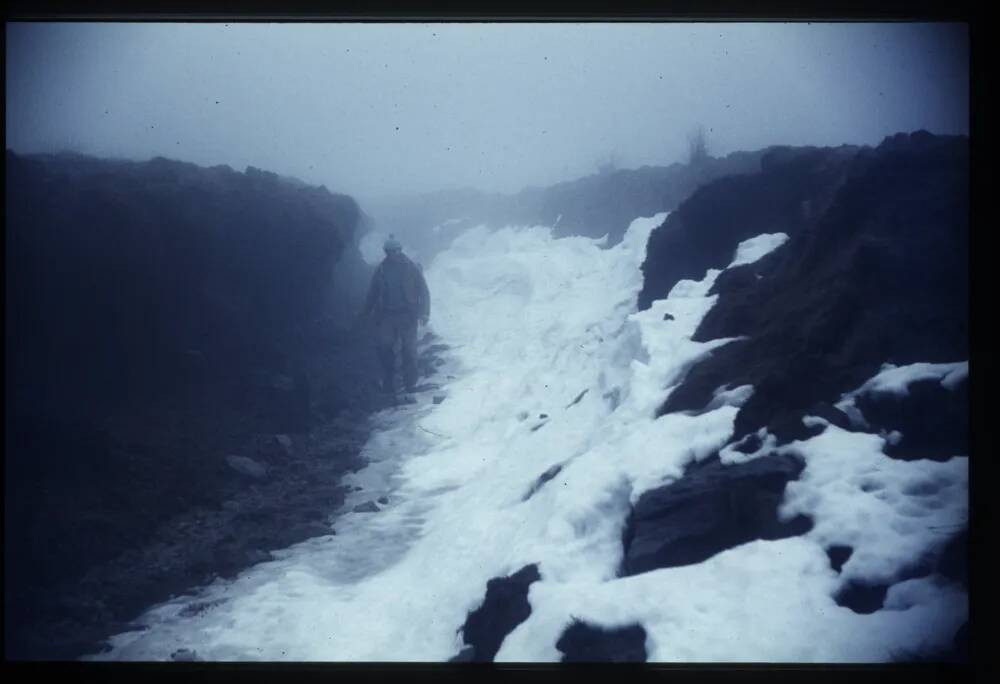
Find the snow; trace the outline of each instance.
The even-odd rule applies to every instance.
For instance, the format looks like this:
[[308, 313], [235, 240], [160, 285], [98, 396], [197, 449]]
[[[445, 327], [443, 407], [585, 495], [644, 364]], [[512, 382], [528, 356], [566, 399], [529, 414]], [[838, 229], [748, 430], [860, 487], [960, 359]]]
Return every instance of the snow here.
[[776, 233], [772, 234], [763, 234], [742, 242], [738, 247], [729, 268], [754, 262], [776, 249], [786, 242], [789, 236], [784, 233]]
[[736, 447], [744, 445], [749, 440], [749, 436], [737, 442], [727, 445], [719, 451], [719, 455], [721, 462], [728, 465], [744, 463], [752, 459], [767, 455], [774, 452], [777, 442], [776, 437], [768, 432], [766, 428], [761, 428], [753, 434], [760, 440], [760, 445], [755, 451], [747, 453], [740, 451]]
[[822, 434], [805, 441], [794, 442], [776, 451], [804, 456], [806, 467], [798, 479], [788, 484], [780, 513], [790, 519], [800, 512], [809, 515], [817, 522], [806, 536], [823, 546], [848, 545], [855, 550], [840, 571], [843, 582], [853, 579], [869, 583], [891, 582], [915, 560], [942, 547], [967, 521], [968, 458], [957, 457], [941, 462], [926, 460], [911, 462], [892, 459], [883, 453], [886, 440], [878, 435], [847, 431], [814, 417], [810, 420], [826, 426]]
[[[459, 236], [425, 271], [436, 308], [432, 328], [451, 348], [450, 357], [430, 381], [440, 383], [447, 400], [435, 405], [428, 394], [409, 406], [380, 414], [364, 454], [371, 465], [347, 478], [364, 489], [349, 496], [343, 510], [385, 494], [390, 503], [377, 513], [344, 513], [335, 519], [336, 534], [298, 544], [239, 575], [152, 608], [138, 620], [136, 630], [113, 637], [110, 651], [93, 659], [165, 659], [181, 648], [211, 660], [443, 661], [459, 652], [465, 615], [482, 603], [487, 581], [537, 562], [542, 578], [529, 589], [532, 613], [503, 643], [496, 660], [549, 661], [560, 658], [554, 643], [575, 617], [612, 627], [639, 622], [646, 628], [651, 661], [876, 661], [890, 659], [893, 650], [931, 645], [966, 616], [965, 594], [954, 587], [917, 581], [891, 587], [891, 609], [860, 616], [831, 599], [845, 578], [892, 578], [910, 554], [935, 548], [965, 515], [966, 460], [902, 463], [883, 457], [881, 437], [829, 427], [816, 438], [784, 446], [807, 461], [801, 480], [790, 484], [782, 512], [815, 515], [816, 527], [804, 537], [744, 544], [696, 565], [615, 578], [622, 554], [621, 534], [631, 504], [644, 492], [682, 476], [685, 465], [716, 453], [730, 439], [736, 414], [754, 388], [720, 386], [705, 411], [655, 417], [656, 410], [695, 362], [732, 339], [694, 342], [692, 335], [717, 298], [707, 294], [721, 271], [711, 270], [699, 281], [684, 280], [643, 313], [634, 310], [648, 236], [666, 214], [634, 220], [621, 244], [603, 250], [604, 241], [579, 237], [553, 238], [551, 227], [472, 228]], [[748, 263], [780, 245], [787, 236], [772, 233], [743, 242], [735, 252], [734, 263]], [[831, 569], [823, 547], [846, 542], [857, 549], [839, 576]], [[765, 454], [776, 447], [767, 434], [757, 455], [725, 450], [727, 463]], [[206, 601], [219, 602], [195, 617], [181, 614], [186, 605]], [[537, 478], [559, 464], [560, 472], [539, 487]]]
[[909, 385], [915, 382], [927, 380], [939, 380], [942, 386], [949, 390], [954, 391], [960, 382], [968, 377], [968, 361], [951, 363], [916, 363], [900, 367], [887, 363], [883, 365], [878, 374], [868, 380], [860, 387], [842, 396], [835, 406], [847, 414], [854, 426], [868, 426], [854, 399], [863, 394], [887, 394], [906, 397], [909, 393]]

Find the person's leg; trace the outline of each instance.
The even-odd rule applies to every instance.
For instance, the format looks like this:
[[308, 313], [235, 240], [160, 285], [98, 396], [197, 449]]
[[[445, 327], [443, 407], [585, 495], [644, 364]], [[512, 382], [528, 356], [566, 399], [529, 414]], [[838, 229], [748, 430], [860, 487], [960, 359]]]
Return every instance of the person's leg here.
[[417, 330], [417, 318], [408, 316], [400, 322], [401, 350], [403, 377], [406, 388], [411, 391], [415, 386], [417, 379], [416, 356]]
[[395, 330], [391, 317], [385, 315], [378, 323], [376, 331], [376, 350], [382, 370], [382, 391], [387, 392], [394, 392], [394, 378], [395, 356], [394, 350]]

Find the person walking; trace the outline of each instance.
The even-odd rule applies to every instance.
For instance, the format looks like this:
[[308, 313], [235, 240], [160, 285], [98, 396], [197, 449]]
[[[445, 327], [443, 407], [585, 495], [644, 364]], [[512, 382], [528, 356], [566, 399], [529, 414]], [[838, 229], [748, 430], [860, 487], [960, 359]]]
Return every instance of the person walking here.
[[417, 379], [416, 356], [417, 322], [425, 326], [429, 320], [430, 297], [428, 288], [420, 268], [404, 254], [400, 242], [391, 234], [383, 246], [386, 256], [374, 272], [366, 301], [365, 315], [374, 316], [376, 348], [383, 374], [382, 391], [393, 394], [395, 387], [396, 344], [400, 347], [403, 383], [407, 391], [413, 391]]

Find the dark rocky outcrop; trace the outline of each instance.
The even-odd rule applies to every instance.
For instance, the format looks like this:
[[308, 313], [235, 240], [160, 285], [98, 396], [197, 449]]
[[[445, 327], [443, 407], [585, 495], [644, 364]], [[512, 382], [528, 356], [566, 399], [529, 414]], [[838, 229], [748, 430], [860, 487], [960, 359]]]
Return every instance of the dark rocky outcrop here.
[[464, 641], [472, 650], [466, 649], [455, 657], [453, 661], [491, 662], [499, 650], [504, 638], [516, 627], [531, 615], [531, 607], [527, 600], [527, 596], [530, 584], [540, 579], [537, 565], [531, 564], [508, 576], [488, 580], [484, 601], [481, 606], [468, 614], [466, 621], [461, 629]]
[[969, 455], [969, 406], [967, 380], [963, 380], [952, 389], [942, 386], [940, 381], [931, 379], [911, 383], [905, 396], [888, 393], [864, 393], [855, 398], [855, 402], [871, 429], [888, 433], [897, 430], [902, 436], [899, 441], [890, 440], [883, 450], [887, 455], [904, 460], [926, 459], [947, 460], [955, 455]]
[[636, 503], [629, 517], [623, 536], [624, 550], [620, 576], [633, 575], [659, 568], [673, 567], [699, 563], [724, 550], [758, 539], [776, 539], [803, 534], [811, 528], [811, 521], [802, 515], [784, 523], [777, 518], [777, 511], [787, 482], [796, 478], [805, 466], [797, 457], [782, 454], [759, 457], [743, 464], [723, 465], [717, 457], [712, 457], [689, 467], [679, 480], [644, 493]]
[[[701, 277], [707, 267], [723, 267], [739, 241], [763, 232], [786, 231], [791, 239], [758, 262], [734, 269], [715, 284], [719, 299], [693, 336], [699, 341], [738, 336], [747, 337], [719, 348], [693, 369], [660, 409], [660, 414], [703, 407], [720, 384], [753, 384], [755, 392], [736, 416], [735, 440], [765, 425], [784, 442], [803, 433], [799, 418], [819, 404], [830, 404], [874, 375], [883, 363], [952, 362], [968, 359], [968, 139], [919, 133], [890, 136], [878, 148], [789, 151], [786, 158], [765, 156], [761, 174], [719, 180], [699, 190], [650, 237], [641, 305], [663, 296], [680, 277]], [[927, 398], [947, 428], [950, 449], [962, 428], [963, 400], [952, 394], [948, 401], [959, 402], [952, 411]]]
[[728, 265], [739, 242], [764, 233], [796, 234], [821, 214], [831, 195], [843, 180], [848, 162], [858, 152], [856, 147], [838, 148], [770, 148], [762, 155], [759, 172], [724, 177], [702, 186], [685, 201], [651, 234], [643, 267], [644, 281], [638, 302], [640, 310], [647, 309], [653, 300], [665, 297], [680, 279], [700, 279], [709, 268], [721, 269]]
[[[71, 154], [24, 156], [6, 152], [5, 618], [21, 628], [5, 632], [9, 658], [77, 657], [98, 628], [207, 576], [209, 570], [225, 572], [278, 546], [319, 533], [318, 519], [338, 505], [337, 474], [345, 471], [365, 436], [358, 429], [376, 403], [369, 382], [376, 372], [368, 346], [347, 325], [368, 273], [356, 246], [362, 215], [353, 199], [248, 167], [244, 174], [225, 167], [206, 168], [160, 158], [145, 162], [103, 160]], [[290, 499], [289, 510], [232, 524], [233, 539], [205, 532], [206, 549], [195, 532], [176, 532], [195, 512], [203, 520], [221, 520], [268, 505], [254, 494], [265, 491]], [[46, 629], [68, 619], [63, 636]], [[299, 476], [314, 475], [308, 487]]]
[[561, 662], [646, 662], [647, 652], [645, 647], [646, 631], [641, 625], [633, 625], [621, 628], [606, 628], [576, 620], [562, 633], [555, 647], [564, 654]]

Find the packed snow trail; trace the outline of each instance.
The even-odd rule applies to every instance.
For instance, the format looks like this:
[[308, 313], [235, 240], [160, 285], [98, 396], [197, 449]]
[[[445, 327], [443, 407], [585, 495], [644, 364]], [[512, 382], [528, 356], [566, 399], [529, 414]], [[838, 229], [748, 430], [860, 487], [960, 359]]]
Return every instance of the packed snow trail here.
[[[824, 547], [847, 542], [856, 549], [842, 570], [846, 578], [887, 579], [908, 559], [945, 542], [944, 529], [962, 524], [967, 514], [967, 461], [960, 454], [944, 462], [895, 462], [881, 454], [883, 437], [830, 427], [816, 438], [782, 447], [804, 457], [807, 467], [786, 493], [783, 514], [805, 513], [815, 518], [814, 530], [801, 537], [744, 544], [695, 565], [615, 578], [622, 554], [622, 529], [631, 504], [645, 491], [680, 477], [686, 464], [713, 454], [729, 440], [738, 409], [753, 387], [721, 387], [709, 409], [697, 415], [673, 414], [654, 419], [655, 410], [694, 362], [729, 340], [695, 343], [690, 337], [716, 298], [707, 294], [720, 271], [710, 270], [701, 281], [682, 281], [644, 313], [634, 311], [646, 241], [663, 214], [634, 221], [622, 243], [610, 249], [581, 236], [553, 239], [549, 228], [471, 229], [437, 257], [426, 273], [434, 301], [434, 330], [451, 348], [451, 357], [434, 378], [448, 396], [437, 406], [425, 395], [417, 404], [382, 413], [364, 455], [372, 464], [347, 480], [364, 488], [348, 499], [345, 509], [385, 494], [389, 502], [378, 513], [344, 513], [335, 519], [336, 533], [294, 546], [239, 576], [154, 607], [138, 620], [141, 629], [116, 636], [100, 659], [166, 659], [183, 648], [209, 660], [444, 661], [461, 651], [460, 626], [483, 599], [487, 581], [537, 562], [542, 579], [530, 586], [531, 616], [505, 638], [496, 660], [555, 661], [561, 657], [554, 644], [574, 617], [605, 626], [644, 625], [650, 661], [882, 661], [901, 651], [941, 646], [967, 616], [966, 594], [931, 577], [894, 584], [881, 611], [864, 616], [837, 605], [832, 597], [843, 578], [831, 569]], [[781, 233], [748, 239], [733, 254], [733, 264], [752, 262], [785, 242]], [[539, 486], [538, 477], [558, 464], [559, 474]]]

